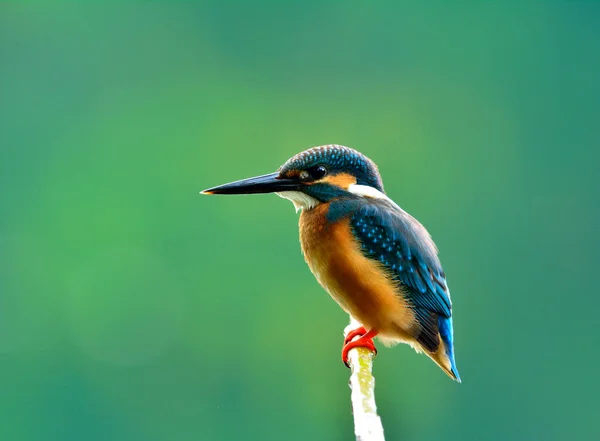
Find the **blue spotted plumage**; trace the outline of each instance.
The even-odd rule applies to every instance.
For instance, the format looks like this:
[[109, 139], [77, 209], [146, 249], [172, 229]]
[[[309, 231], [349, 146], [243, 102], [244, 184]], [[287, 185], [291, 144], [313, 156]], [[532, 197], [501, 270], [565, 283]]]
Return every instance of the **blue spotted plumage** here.
[[453, 374], [459, 379], [454, 359], [451, 311], [451, 303], [445, 275], [437, 255], [437, 251], [426, 231], [414, 218], [387, 199], [371, 199], [367, 202], [356, 197], [335, 200], [330, 204], [328, 218], [331, 222], [336, 222], [345, 217], [349, 217], [353, 233], [360, 245], [363, 253], [371, 259], [377, 260], [388, 270], [391, 277], [403, 288], [401, 292], [405, 295], [416, 313], [421, 329], [417, 339], [427, 351], [437, 351], [440, 337], [443, 341]]
[[431, 240], [422, 236], [427, 233], [412, 217], [398, 207], [385, 200], [375, 200], [352, 213], [351, 222], [354, 235], [361, 244], [363, 252], [371, 259], [376, 259], [387, 268], [394, 280], [403, 287], [403, 292], [413, 307], [422, 328], [417, 340], [429, 351], [437, 351], [439, 344], [438, 335], [442, 338], [455, 375], [459, 377], [454, 361], [451, 313], [451, 302], [444, 272], [436, 254], [437, 250], [427, 245]]
[[357, 346], [373, 348], [371, 339], [376, 335], [386, 342], [404, 342], [425, 353], [452, 378], [460, 381], [454, 358], [452, 308], [446, 278], [437, 254], [437, 249], [426, 229], [416, 220], [386, 196], [376, 164], [364, 155], [346, 146], [328, 145], [310, 149], [293, 156], [275, 173], [219, 186], [204, 192], [210, 194], [275, 193], [292, 201], [298, 210], [302, 211], [300, 218], [300, 240], [306, 261], [319, 282], [340, 306], [365, 326], [359, 330], [360, 339], [346, 342], [341, 358], [346, 361], [348, 351]]

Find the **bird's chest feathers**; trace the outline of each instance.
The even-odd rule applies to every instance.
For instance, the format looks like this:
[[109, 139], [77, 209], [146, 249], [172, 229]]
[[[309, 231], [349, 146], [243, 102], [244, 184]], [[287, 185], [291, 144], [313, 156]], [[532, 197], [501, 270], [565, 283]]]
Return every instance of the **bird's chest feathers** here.
[[362, 253], [360, 245], [353, 235], [348, 218], [343, 218], [336, 222], [328, 222], [327, 218], [328, 204], [320, 204], [311, 210], [303, 211], [300, 218], [300, 239], [304, 256], [311, 270], [319, 282], [340, 306], [366, 326], [377, 329], [384, 334], [399, 323], [410, 327], [413, 321], [412, 316], [398, 290], [397, 286], [378, 262], [368, 258]]
[[327, 283], [331, 267], [332, 256], [339, 244], [339, 240], [344, 239], [343, 236], [340, 223], [332, 223], [328, 222], [326, 216], [329, 208], [329, 204], [321, 204], [311, 210], [303, 211], [300, 217], [299, 227], [300, 233], [300, 241], [305, 259], [311, 270], [321, 285], [328, 289]]
[[352, 233], [349, 222], [349, 218], [343, 218], [336, 222], [329, 222], [326, 217], [330, 204], [321, 204], [311, 210], [303, 211], [300, 220], [300, 239], [304, 256], [311, 270], [319, 282], [340, 305], [347, 312], [356, 312], [356, 308], [368, 309], [366, 302], [376, 294], [388, 290], [389, 283], [387, 279], [379, 270], [378, 264], [366, 258], [362, 253], [359, 245]]

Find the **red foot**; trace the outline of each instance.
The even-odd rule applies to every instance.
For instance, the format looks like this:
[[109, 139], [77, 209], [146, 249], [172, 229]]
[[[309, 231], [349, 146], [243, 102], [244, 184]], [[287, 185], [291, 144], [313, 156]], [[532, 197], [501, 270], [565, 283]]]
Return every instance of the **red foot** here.
[[[377, 354], [377, 350], [374, 345], [372, 338], [374, 338], [378, 333], [377, 331], [373, 330], [368, 331], [368, 333], [364, 327], [360, 327], [356, 329], [349, 332], [344, 341], [344, 345], [342, 349], [342, 360], [347, 367], [350, 367], [348, 363], [348, 352], [352, 349], [358, 347], [364, 347]], [[353, 338], [360, 335], [361, 337], [354, 341], [352, 341]]]

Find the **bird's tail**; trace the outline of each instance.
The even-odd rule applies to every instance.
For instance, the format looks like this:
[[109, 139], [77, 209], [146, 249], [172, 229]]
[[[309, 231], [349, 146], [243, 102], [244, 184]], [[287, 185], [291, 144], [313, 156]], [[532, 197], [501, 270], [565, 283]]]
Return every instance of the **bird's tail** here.
[[434, 359], [449, 376], [459, 382], [461, 381], [456, 365], [455, 361], [453, 343], [453, 333], [452, 318], [439, 316], [438, 319], [438, 329], [443, 345], [440, 345], [437, 356]]

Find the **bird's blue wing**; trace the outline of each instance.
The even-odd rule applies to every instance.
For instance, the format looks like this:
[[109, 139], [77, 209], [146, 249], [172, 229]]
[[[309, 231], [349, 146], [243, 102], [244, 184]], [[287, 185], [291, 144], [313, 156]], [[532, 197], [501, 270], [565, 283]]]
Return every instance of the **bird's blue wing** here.
[[367, 257], [377, 260], [387, 268], [392, 276], [402, 287], [402, 291], [413, 308], [422, 329], [417, 339], [429, 350], [435, 350], [439, 344], [438, 335], [439, 319], [449, 319], [451, 315], [451, 301], [444, 273], [437, 255], [437, 249], [424, 227], [415, 219], [390, 201], [374, 199], [371, 203], [361, 204], [352, 212], [350, 223], [353, 233], [360, 244], [363, 252]]

